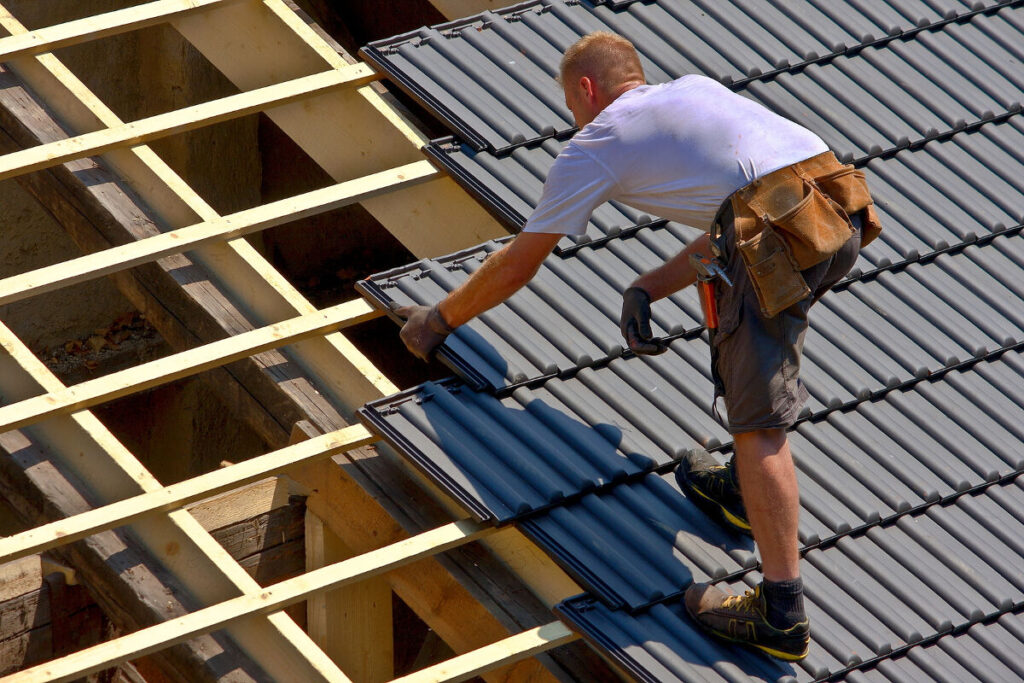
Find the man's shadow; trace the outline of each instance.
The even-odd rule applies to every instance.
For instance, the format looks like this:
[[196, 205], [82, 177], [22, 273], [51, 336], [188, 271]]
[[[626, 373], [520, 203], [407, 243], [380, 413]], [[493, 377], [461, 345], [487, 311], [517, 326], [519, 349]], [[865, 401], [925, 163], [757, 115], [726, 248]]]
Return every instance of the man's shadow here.
[[[682, 592], [693, 582], [720, 579], [757, 565], [752, 539], [722, 527], [682, 493], [671, 470], [651, 471], [666, 459], [664, 454], [623, 447], [623, 426], [608, 422], [588, 423], [565, 407], [535, 393], [518, 393], [515, 402], [472, 391], [467, 387], [443, 383], [430, 386], [430, 399], [419, 404], [438, 451], [451, 459], [434, 464], [440, 470], [459, 468], [460, 497], [469, 496], [499, 524], [513, 523], [578, 583], [620, 619], [655, 624], [647, 635], [664, 631], [668, 617], [700, 643], [705, 638], [682, 607]], [[791, 665], [767, 664], [765, 657], [727, 646], [714, 646], [721, 665], [759, 677], [772, 670], [780, 678], [796, 673]], [[656, 647], [640, 638], [621, 647]]]

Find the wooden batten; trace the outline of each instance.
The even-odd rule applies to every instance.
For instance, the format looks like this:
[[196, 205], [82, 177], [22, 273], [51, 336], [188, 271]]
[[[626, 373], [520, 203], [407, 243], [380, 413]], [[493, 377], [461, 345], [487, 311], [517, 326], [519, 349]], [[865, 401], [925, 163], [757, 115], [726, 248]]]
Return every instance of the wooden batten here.
[[473, 541], [493, 532], [492, 528], [467, 520], [460, 520], [380, 549], [308, 572], [302, 575], [238, 597], [74, 653], [61, 659], [9, 676], [9, 683], [34, 681], [40, 678], [57, 683], [71, 680], [109, 667], [117, 663], [146, 655], [199, 635], [220, 629], [255, 615], [271, 614], [312, 595], [386, 573], [393, 569]]
[[[143, 655], [163, 658], [173, 679], [215, 680], [221, 666], [242, 662], [243, 675], [314, 681], [349, 681], [328, 653], [368, 681], [390, 678], [386, 649], [358, 662], [353, 658], [373, 640], [386, 640], [391, 624], [382, 616], [392, 589], [463, 656], [412, 679], [435, 680], [542, 681], [583, 672], [593, 681], [609, 680], [608, 669], [558, 622], [550, 623], [550, 605], [580, 589], [515, 530], [497, 530], [462, 519], [456, 505], [388, 449], [368, 447], [373, 435], [346, 423], [358, 405], [398, 390], [337, 329], [380, 315], [361, 300], [318, 311], [241, 237], [285, 221], [358, 201], [420, 257], [447, 253], [506, 233], [475, 201], [422, 158], [423, 135], [369, 82], [377, 77], [364, 65], [351, 63], [300, 19], [284, 0], [158, 0], [143, 5], [31, 33], [0, 6], [0, 25], [13, 35], [0, 41], [14, 74], [0, 69], [0, 123], [0, 176], [13, 175], [44, 203], [88, 252], [106, 250], [71, 262], [63, 273], [42, 270], [0, 282], [0, 303], [109, 274], [180, 353], [69, 388], [58, 383], [7, 329], [0, 330], [7, 357], [0, 360], [0, 388], [8, 404], [0, 408], [0, 446], [13, 457], [0, 459], [0, 491], [21, 506], [35, 524], [71, 517], [0, 543], [0, 554], [18, 555], [51, 547], [103, 593], [103, 609], [131, 634], [26, 671], [11, 680], [70, 680]], [[274, 447], [283, 447], [291, 424], [307, 418], [324, 435], [171, 487], [161, 487], [86, 409], [99, 403], [203, 371], [222, 397]], [[146, 141], [262, 110], [336, 180], [336, 186], [222, 217], [146, 145]], [[148, 25], [167, 20], [243, 93], [130, 124], [122, 121], [46, 50]], [[280, 484], [260, 480], [285, 471], [307, 490], [309, 571], [263, 589], [199, 524], [215, 525], [217, 506], [231, 506], [220, 521], [237, 518], [246, 494], [238, 488], [255, 483], [263, 499], [280, 510]], [[135, 585], [107, 561], [122, 552], [154, 570]], [[281, 610], [309, 600], [309, 637]], [[155, 615], [163, 591], [184, 598]], [[454, 13], [471, 0], [437, 0]], [[29, 88], [57, 115], [63, 127], [36, 101]], [[102, 164], [78, 157], [102, 153]], [[369, 614], [372, 628], [356, 631]]]

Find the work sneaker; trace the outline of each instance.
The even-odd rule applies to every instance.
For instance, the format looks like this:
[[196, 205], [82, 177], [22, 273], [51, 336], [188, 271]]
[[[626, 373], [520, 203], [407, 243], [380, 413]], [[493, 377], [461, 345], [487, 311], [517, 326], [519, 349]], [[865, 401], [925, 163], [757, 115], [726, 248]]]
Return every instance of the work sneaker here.
[[693, 494], [690, 498], [710, 515], [719, 519], [728, 527], [747, 535], [751, 535], [751, 527], [747, 518], [732, 460], [726, 465], [720, 465], [703, 449], [695, 449], [687, 452], [675, 471], [676, 479], [681, 489]]
[[788, 661], [797, 661], [807, 657], [809, 642], [809, 621], [805, 619], [784, 630], [773, 627], [767, 620], [765, 599], [762, 594], [760, 585], [740, 596], [730, 595], [709, 584], [694, 584], [687, 589], [684, 596], [686, 609], [693, 619], [706, 631], [721, 638], [753, 647], [771, 656]]

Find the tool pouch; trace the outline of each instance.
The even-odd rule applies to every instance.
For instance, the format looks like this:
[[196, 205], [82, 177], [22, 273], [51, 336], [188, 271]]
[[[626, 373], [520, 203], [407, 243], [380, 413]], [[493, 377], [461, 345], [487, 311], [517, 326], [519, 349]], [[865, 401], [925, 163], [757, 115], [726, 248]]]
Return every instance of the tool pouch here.
[[876, 238], [882, 230], [867, 184], [863, 171], [856, 169], [851, 165], [845, 165], [835, 171], [818, 176], [814, 179], [819, 188], [833, 200], [850, 216], [862, 212], [861, 248], [865, 246]]
[[764, 316], [771, 317], [811, 294], [800, 272], [820, 263], [835, 254], [855, 232], [849, 217], [852, 213], [863, 212], [862, 247], [881, 231], [863, 173], [851, 166], [839, 164], [833, 153], [827, 152], [765, 175], [732, 195], [735, 236]]
[[751, 238], [737, 243], [737, 247], [743, 260], [761, 309], [762, 315], [769, 318], [793, 304], [802, 300], [810, 294], [809, 288], [800, 272], [793, 265], [786, 244], [776, 231], [767, 226]]

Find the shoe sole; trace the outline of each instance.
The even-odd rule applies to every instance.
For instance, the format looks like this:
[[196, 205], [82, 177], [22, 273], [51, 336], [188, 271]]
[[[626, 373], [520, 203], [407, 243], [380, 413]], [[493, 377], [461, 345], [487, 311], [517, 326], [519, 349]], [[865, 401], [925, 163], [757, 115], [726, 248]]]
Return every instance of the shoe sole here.
[[747, 535], [751, 535], [752, 531], [748, 522], [731, 512], [717, 501], [692, 486], [687, 486], [687, 490], [691, 491], [702, 499], [710, 507], [722, 517], [727, 524], [733, 527], [737, 530]]
[[706, 632], [724, 640], [746, 646], [750, 648], [755, 649], [775, 658], [785, 661], [792, 662], [801, 661], [807, 657], [809, 650], [809, 644], [801, 653], [797, 654], [779, 650], [745, 640], [734, 638], [728, 635], [713, 629], [707, 628], [702, 626]]

